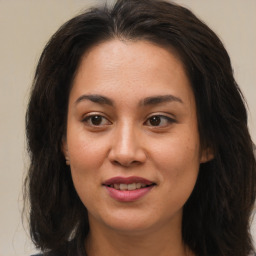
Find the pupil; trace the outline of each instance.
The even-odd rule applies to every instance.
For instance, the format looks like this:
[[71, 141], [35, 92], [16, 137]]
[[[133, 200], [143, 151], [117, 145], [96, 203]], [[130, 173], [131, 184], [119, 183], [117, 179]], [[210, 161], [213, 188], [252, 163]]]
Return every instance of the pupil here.
[[102, 117], [100, 116], [93, 116], [92, 118], [91, 116], [91, 121], [93, 125], [100, 125], [102, 121]]
[[150, 124], [153, 126], [158, 126], [160, 124], [161, 120], [159, 116], [153, 116], [155, 117], [151, 117], [150, 120]]

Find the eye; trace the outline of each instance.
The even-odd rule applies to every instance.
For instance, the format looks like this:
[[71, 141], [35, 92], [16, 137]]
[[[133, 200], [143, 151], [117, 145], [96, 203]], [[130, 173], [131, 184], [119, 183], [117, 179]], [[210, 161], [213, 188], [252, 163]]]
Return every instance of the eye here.
[[98, 115], [94, 114], [96, 115], [91, 115], [87, 116], [83, 119], [83, 123], [84, 122], [89, 126], [101, 126], [110, 125], [111, 123], [108, 119], [101, 115]]
[[145, 125], [155, 127], [165, 127], [171, 124], [177, 122], [174, 119], [167, 116], [161, 115], [155, 115], [153, 116], [152, 116], [146, 120]]

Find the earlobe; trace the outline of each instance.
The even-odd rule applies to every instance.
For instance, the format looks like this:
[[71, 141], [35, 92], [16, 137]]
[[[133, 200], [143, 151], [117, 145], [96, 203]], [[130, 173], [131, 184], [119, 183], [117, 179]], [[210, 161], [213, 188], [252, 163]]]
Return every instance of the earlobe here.
[[201, 163], [205, 163], [210, 161], [214, 159], [214, 154], [212, 149], [210, 148], [206, 148], [208, 149], [204, 149], [201, 155], [200, 162]]
[[64, 154], [66, 161], [66, 165], [70, 165], [70, 161], [69, 156], [68, 146], [66, 140], [67, 139], [62, 139], [62, 147], [61, 145], [62, 153]]

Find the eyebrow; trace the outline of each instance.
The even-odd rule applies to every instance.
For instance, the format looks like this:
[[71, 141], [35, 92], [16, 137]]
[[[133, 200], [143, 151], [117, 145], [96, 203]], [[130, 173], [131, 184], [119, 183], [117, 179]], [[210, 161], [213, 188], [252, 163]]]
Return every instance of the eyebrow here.
[[96, 103], [103, 105], [108, 105], [112, 106], [114, 105], [112, 100], [104, 96], [95, 94], [90, 94], [92, 95], [83, 95], [78, 98], [75, 103], [76, 104], [77, 104], [85, 100], [88, 100], [93, 102]]
[[[141, 106], [156, 105], [163, 103], [170, 102], [176, 102], [183, 103], [183, 101], [179, 98], [173, 95], [158, 95], [160, 96], [155, 96], [147, 97], [139, 102], [140, 107]], [[104, 96], [96, 94], [91, 94], [89, 95], [83, 95], [78, 98], [75, 102], [75, 104], [77, 104], [83, 101], [88, 100], [101, 105], [106, 105], [113, 106], [114, 104], [112, 100]]]
[[156, 96], [148, 97], [142, 100], [141, 105], [147, 106], [148, 105], [155, 105], [168, 102], [176, 102], [183, 103], [183, 101], [179, 98], [173, 95], [159, 95], [161, 96]]

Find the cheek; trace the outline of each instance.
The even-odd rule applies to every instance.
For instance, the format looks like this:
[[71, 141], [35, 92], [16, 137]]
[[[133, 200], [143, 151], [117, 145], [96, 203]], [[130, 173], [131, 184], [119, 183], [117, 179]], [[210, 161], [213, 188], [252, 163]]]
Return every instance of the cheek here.
[[76, 135], [68, 138], [68, 146], [70, 161], [70, 165], [73, 182], [77, 192], [84, 204], [87, 205], [87, 201], [91, 199], [87, 197], [91, 195], [90, 191], [94, 191], [100, 183], [100, 175], [99, 170], [105, 158], [106, 150], [101, 143], [95, 142], [94, 138], [89, 136], [85, 136], [84, 133], [70, 133]]
[[155, 144], [153, 154], [158, 159], [158, 163], [163, 166], [170, 167], [175, 167], [189, 166], [198, 165], [200, 158], [199, 154], [200, 150], [198, 135], [194, 134], [191, 135], [184, 133], [180, 135], [178, 134], [171, 136], [157, 144]]
[[177, 192], [177, 195], [181, 194], [180, 195], [185, 198], [189, 196], [193, 189], [198, 175], [199, 167], [200, 163], [199, 158], [199, 141], [198, 137], [196, 133], [190, 136], [183, 132], [183, 136], [174, 136], [167, 140], [166, 140], [157, 147], [155, 147], [154, 155], [157, 160], [155, 161], [158, 170], [161, 170], [160, 176], [160, 180], [165, 184], [166, 193], [172, 193]]
[[[106, 154], [106, 143], [108, 142], [103, 143], [101, 140], [101, 142], [92, 136], [85, 136], [85, 134], [83, 130], [81, 133], [71, 133], [72, 135], [68, 139], [68, 147], [71, 165], [76, 171], [87, 172], [90, 170], [93, 170], [99, 166], [100, 166]], [[73, 134], [75, 134], [75, 136], [73, 136]]]
[[103, 154], [104, 156], [103, 148], [97, 143], [93, 140], [89, 138], [85, 139], [78, 136], [69, 143], [70, 163], [71, 173], [74, 186], [81, 200], [86, 207], [90, 209], [97, 196], [96, 192], [101, 183], [100, 175], [99, 171], [101, 164], [104, 159]]

